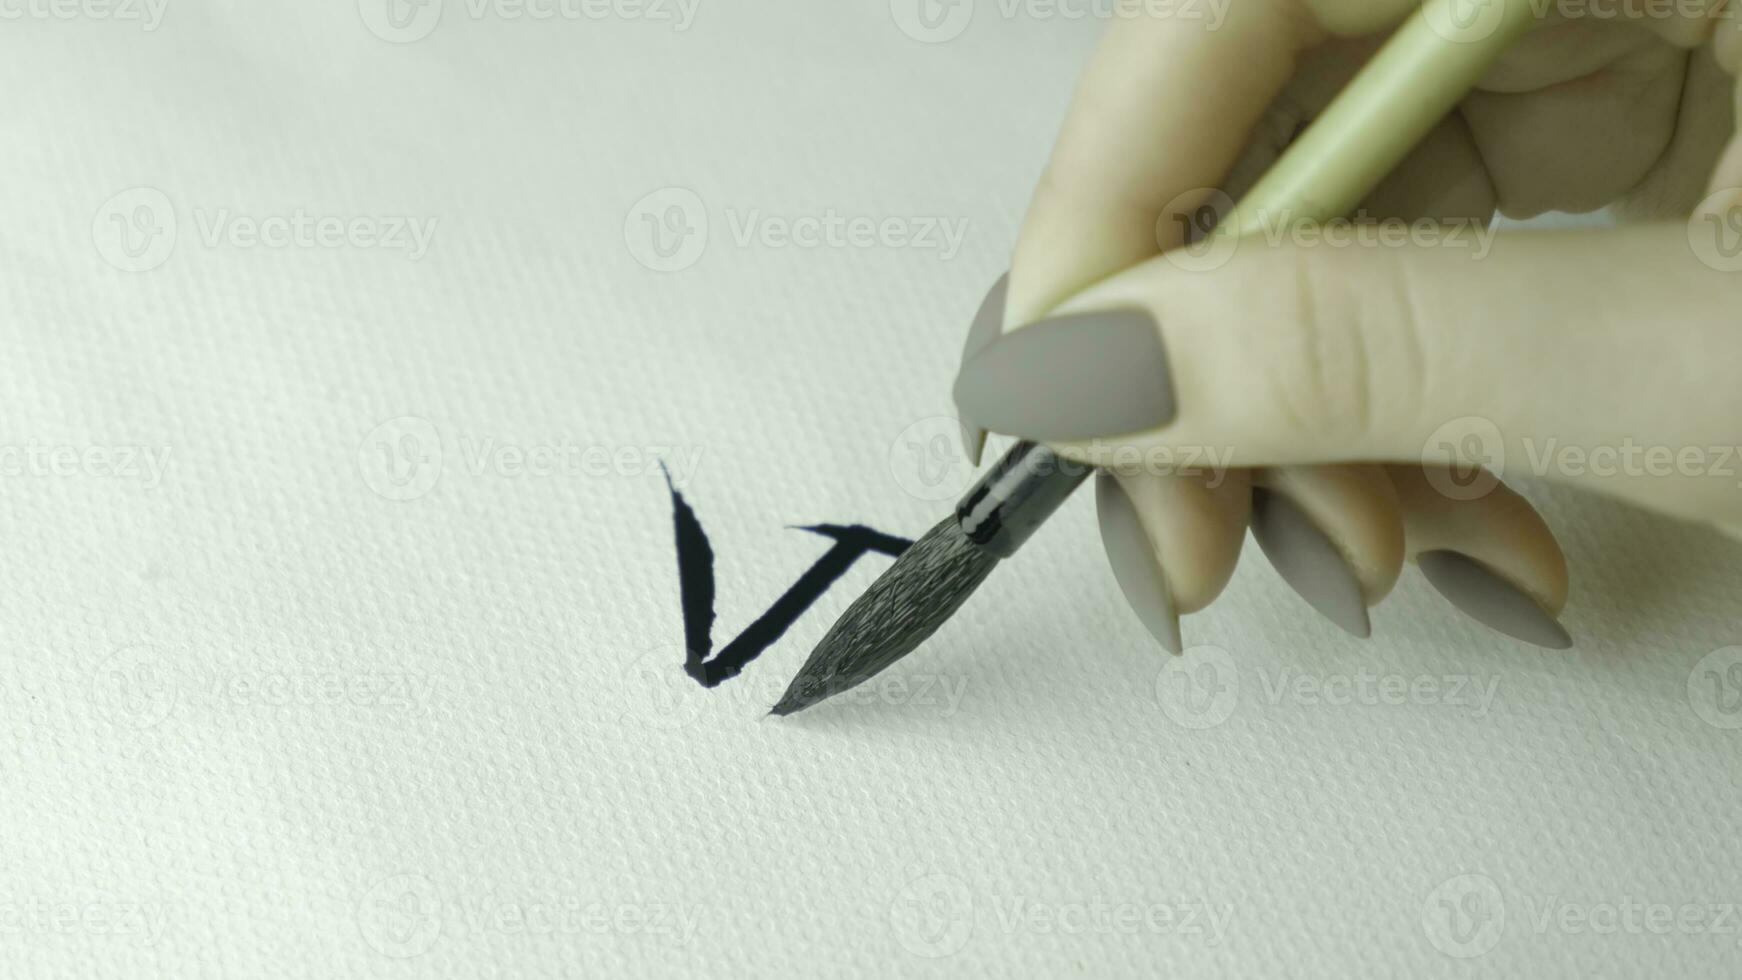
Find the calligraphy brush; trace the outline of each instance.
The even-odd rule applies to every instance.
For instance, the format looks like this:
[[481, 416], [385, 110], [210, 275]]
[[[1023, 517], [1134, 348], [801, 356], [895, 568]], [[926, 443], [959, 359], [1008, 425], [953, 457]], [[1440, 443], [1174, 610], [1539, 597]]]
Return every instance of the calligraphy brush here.
[[[1474, 86], [1479, 78], [1531, 24], [1530, 0], [1431, 0], [1398, 30], [1337, 98], [1287, 150], [1212, 234], [1242, 236], [1258, 231], [1265, 215], [1320, 222], [1353, 209]], [[910, 547], [832, 627], [770, 713], [786, 716], [867, 681], [922, 644], [968, 599], [1002, 559], [1012, 556], [1090, 474], [1092, 468], [1066, 460], [1045, 446], [1025, 441], [1015, 446], [966, 494], [955, 511]], [[1002, 289], [995, 289], [978, 318], [980, 328], [994, 315], [1002, 319]]]

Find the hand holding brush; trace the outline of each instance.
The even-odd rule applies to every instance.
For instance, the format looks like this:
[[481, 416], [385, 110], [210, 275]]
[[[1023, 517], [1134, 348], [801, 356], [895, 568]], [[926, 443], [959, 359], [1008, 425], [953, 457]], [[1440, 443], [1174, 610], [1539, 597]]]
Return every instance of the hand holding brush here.
[[[1492, 478], [1429, 465], [1442, 441], [1466, 446], [1473, 434], [1514, 461], [1530, 461], [1546, 440], [1587, 447], [1637, 441], [1655, 452], [1737, 444], [1742, 395], [1723, 375], [1742, 353], [1738, 261], [1719, 233], [1742, 235], [1742, 162], [1732, 116], [1742, 37], [1737, 14], [1714, 3], [1706, 17], [1543, 21], [1530, 3], [1273, 1], [1236, 4], [1219, 31], [1176, 18], [1117, 21], [1086, 76], [1021, 234], [1001, 315], [997, 294], [977, 323], [956, 389], [965, 421], [1026, 438], [944, 524], [887, 574], [826, 638], [780, 707], [791, 711], [860, 681], [918, 645], [1081, 478], [1063, 459], [1117, 465], [1120, 451], [1218, 449], [1238, 468], [1214, 478], [1126, 467], [1097, 481], [1105, 543], [1127, 597], [1164, 645], [1179, 650], [1178, 616], [1209, 604], [1229, 580], [1248, 523], [1278, 571], [1317, 609], [1357, 636], [1410, 557], [1453, 604], [1500, 631], [1549, 647], [1570, 642], [1556, 619], [1567, 597], [1566, 567], [1554, 538], [1529, 504]], [[1487, 255], [1409, 241], [1378, 248], [1332, 248], [1302, 235], [1343, 214], [1482, 229], [1494, 211], [1587, 210], [1613, 201], [1634, 216], [1680, 219], [1610, 231], [1503, 234]], [[1683, 517], [1742, 527], [1738, 482], [1704, 470], [1552, 467], [1547, 473]], [[1201, 241], [1205, 205], [1221, 219]], [[1216, 207], [1218, 184], [1240, 204]]]

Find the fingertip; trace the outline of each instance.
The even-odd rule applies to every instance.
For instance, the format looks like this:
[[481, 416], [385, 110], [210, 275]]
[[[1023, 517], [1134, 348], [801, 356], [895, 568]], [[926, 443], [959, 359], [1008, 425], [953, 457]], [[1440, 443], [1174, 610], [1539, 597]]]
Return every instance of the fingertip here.
[[1285, 495], [1259, 486], [1253, 493], [1252, 532], [1274, 568], [1298, 595], [1328, 620], [1355, 637], [1363, 639], [1371, 637], [1371, 625], [1362, 585], [1345, 557], [1322, 529]]
[[[965, 342], [961, 360], [964, 365], [977, 354], [998, 339], [1002, 332], [1010, 274], [1006, 272], [997, 279], [984, 297], [972, 322]], [[971, 465], [978, 467], [981, 463], [988, 434], [988, 430], [957, 404], [957, 409], [964, 451]]]
[[1097, 514], [1105, 552], [1114, 575], [1131, 609], [1163, 648], [1176, 655], [1183, 653], [1183, 641], [1171, 587], [1150, 543], [1134, 505], [1113, 474], [1102, 471], [1096, 477]]

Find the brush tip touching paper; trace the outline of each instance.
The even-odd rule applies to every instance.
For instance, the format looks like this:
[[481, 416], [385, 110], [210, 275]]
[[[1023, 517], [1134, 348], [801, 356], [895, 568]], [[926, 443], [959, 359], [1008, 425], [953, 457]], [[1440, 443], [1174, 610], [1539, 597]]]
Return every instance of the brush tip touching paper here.
[[904, 553], [842, 616], [820, 642], [771, 713], [775, 715], [789, 715], [865, 682], [917, 648], [950, 618], [993, 570], [1000, 558], [969, 540], [953, 515], [942, 521]]

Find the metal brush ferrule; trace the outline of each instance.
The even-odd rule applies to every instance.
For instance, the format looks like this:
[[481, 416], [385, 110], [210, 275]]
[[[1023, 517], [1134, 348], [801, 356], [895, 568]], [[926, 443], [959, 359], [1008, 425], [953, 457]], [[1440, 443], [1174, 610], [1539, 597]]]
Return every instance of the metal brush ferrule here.
[[1010, 558], [1091, 474], [1094, 467], [1063, 458], [1042, 444], [1030, 442], [1017, 443], [962, 499], [956, 510], [957, 524], [971, 542], [1002, 558]]

